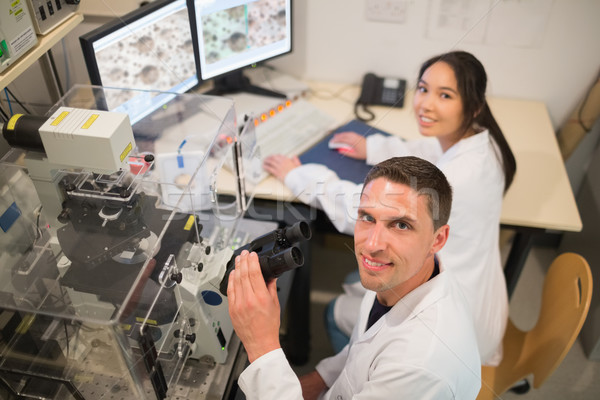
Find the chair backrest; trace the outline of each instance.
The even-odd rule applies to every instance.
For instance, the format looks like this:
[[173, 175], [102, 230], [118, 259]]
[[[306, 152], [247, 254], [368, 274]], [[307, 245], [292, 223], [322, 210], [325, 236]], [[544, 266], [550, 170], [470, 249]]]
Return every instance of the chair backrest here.
[[585, 321], [591, 303], [593, 279], [588, 263], [582, 256], [574, 253], [564, 253], [556, 258], [550, 267], [544, 285], [542, 296], [542, 306], [539, 319], [535, 326], [528, 334], [526, 346], [529, 351], [534, 379], [534, 387], [539, 387], [552, 373], [564, 359], [577, 337]]
[[520, 331], [510, 320], [503, 340], [504, 350], [504, 357], [499, 367], [482, 367], [482, 390], [477, 399], [490, 399], [504, 392], [517, 382], [533, 373], [533, 387], [538, 388], [550, 376], [563, 360], [575, 341], [583, 325], [590, 306], [592, 291], [592, 275], [587, 261], [580, 255], [573, 253], [565, 253], [558, 256], [551, 265], [544, 281], [541, 307], [538, 320], [534, 328], [527, 332]]

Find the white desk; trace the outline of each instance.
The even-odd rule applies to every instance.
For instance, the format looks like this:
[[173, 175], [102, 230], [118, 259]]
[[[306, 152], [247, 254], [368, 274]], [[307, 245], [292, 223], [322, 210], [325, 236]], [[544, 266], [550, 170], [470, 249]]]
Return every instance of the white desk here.
[[[528, 253], [534, 235], [545, 232], [545, 230], [578, 231], [582, 230], [582, 223], [546, 107], [542, 102], [534, 101], [491, 98], [489, 104], [515, 155], [517, 162], [517, 172], [514, 180], [504, 199], [501, 221], [502, 226], [515, 228], [517, 232], [505, 269], [510, 294], [513, 290]], [[341, 124], [355, 118], [353, 112], [353, 104], [359, 93], [359, 87], [317, 82], [309, 82], [311, 91], [308, 97], [310, 101], [336, 118]], [[384, 131], [407, 138], [415, 138], [420, 137], [412, 111], [412, 92], [408, 92], [404, 108], [371, 107], [377, 118], [368, 124]], [[256, 186], [256, 197], [282, 201], [295, 201], [291, 192], [275, 179], [271, 177]], [[330, 94], [337, 94], [334, 98]]]

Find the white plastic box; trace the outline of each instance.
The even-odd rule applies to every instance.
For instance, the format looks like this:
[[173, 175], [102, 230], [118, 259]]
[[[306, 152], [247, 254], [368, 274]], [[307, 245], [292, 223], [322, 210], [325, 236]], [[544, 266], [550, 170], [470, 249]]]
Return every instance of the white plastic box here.
[[67, 107], [61, 107], [40, 127], [39, 131], [46, 154], [51, 163], [73, 167], [82, 167], [97, 172], [104, 171], [111, 173], [121, 169], [127, 162], [127, 157], [132, 150], [135, 143], [128, 115], [123, 113], [93, 110], [78, 109]]
[[4, 0], [0, 2], [0, 72], [2, 72], [15, 62], [24, 54], [38, 43], [37, 37], [32, 22], [28, 7], [25, 0]]
[[36, 32], [40, 35], [46, 35], [76, 12], [79, 6], [79, 2], [69, 2], [77, 4], [69, 4], [64, 0], [26, 0], [29, 7]]

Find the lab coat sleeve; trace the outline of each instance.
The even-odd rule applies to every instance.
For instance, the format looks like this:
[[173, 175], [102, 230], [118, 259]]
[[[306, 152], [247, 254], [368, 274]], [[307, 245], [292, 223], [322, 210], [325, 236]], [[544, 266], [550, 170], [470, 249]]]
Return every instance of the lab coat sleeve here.
[[347, 234], [353, 234], [362, 187], [362, 184], [356, 184], [350, 181], [341, 180], [334, 171], [320, 164], [305, 164], [294, 169], [287, 174], [284, 183], [301, 202], [322, 209], [339, 232]]
[[283, 350], [279, 348], [268, 353], [260, 357], [253, 362], [243, 371], [238, 380], [239, 385], [248, 400], [256, 399], [259, 400], [280, 400], [284, 399], [289, 400], [302, 399], [302, 389], [299, 380], [286, 359]]
[[328, 387], [332, 387], [332, 386], [344, 368], [348, 356], [349, 346], [350, 345], [346, 345], [340, 352], [333, 356], [326, 358], [322, 360], [317, 364], [315, 368], [324, 381]]
[[367, 147], [367, 155], [366, 162], [370, 165], [374, 165], [391, 157], [414, 156], [424, 159], [430, 162], [434, 163], [442, 156], [442, 150], [438, 140], [433, 137], [407, 141], [397, 136], [387, 136], [379, 134], [375, 134], [367, 137], [366, 141]]

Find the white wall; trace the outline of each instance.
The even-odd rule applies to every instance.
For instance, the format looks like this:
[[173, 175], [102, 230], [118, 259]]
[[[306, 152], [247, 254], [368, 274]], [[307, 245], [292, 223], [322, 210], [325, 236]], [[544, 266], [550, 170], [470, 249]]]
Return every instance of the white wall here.
[[[546, 103], [556, 129], [562, 124], [600, 72], [600, 0], [519, 0], [520, 3], [546, 3], [548, 17], [540, 45], [525, 48], [503, 45], [475, 44], [469, 42], [469, 35], [463, 38], [451, 32], [441, 41], [426, 38], [426, 26], [432, 15], [431, 9], [435, 2], [430, 0], [399, 0], [407, 5], [407, 19], [403, 24], [368, 21], [365, 16], [365, 0], [294, 0], [300, 18], [294, 28], [302, 31], [296, 41], [304, 59], [300, 62], [296, 55], [278, 60], [275, 64], [300, 76], [310, 79], [354, 83], [359, 83], [364, 73], [370, 71], [383, 75], [403, 77], [412, 83], [415, 79], [420, 63], [432, 55], [455, 49], [470, 51], [480, 59], [486, 68], [489, 80], [488, 95], [538, 100]], [[498, 16], [506, 25], [506, 29], [518, 29], [520, 16], [507, 17]], [[492, 5], [511, 4], [518, 0], [487, 0]], [[490, 11], [488, 18], [501, 11], [497, 7]], [[484, 4], [486, 0], [472, 0]]]
[[[359, 83], [364, 73], [370, 71], [383, 75], [402, 77], [413, 83], [420, 63], [430, 56], [453, 49], [462, 49], [474, 53], [485, 65], [489, 78], [488, 95], [539, 100], [547, 104], [555, 129], [559, 128], [595, 80], [600, 70], [600, 0], [470, 0], [491, 4], [516, 3], [544, 3], [547, 11], [547, 24], [541, 33], [542, 40], [539, 45], [522, 48], [512, 46], [469, 43], [469, 35], [463, 38], [451, 32], [443, 40], [426, 38], [426, 26], [432, 14], [431, 7], [439, 0], [395, 0], [408, 6], [406, 22], [400, 24], [368, 21], [365, 16], [365, 0], [294, 0], [294, 28], [295, 34], [294, 53], [274, 61], [274, 65], [300, 78], [351, 83]], [[53, 50], [63, 84], [89, 83], [77, 37], [108, 20], [86, 17], [83, 23], [64, 39], [65, 56], [61, 42]], [[32, 104], [41, 113], [52, 105], [37, 63], [8, 87], [22, 100]], [[506, 26], [518, 23], [519, 16], [504, 18]], [[65, 64], [70, 72], [67, 79]], [[497, 6], [489, 14], [497, 12]]]

